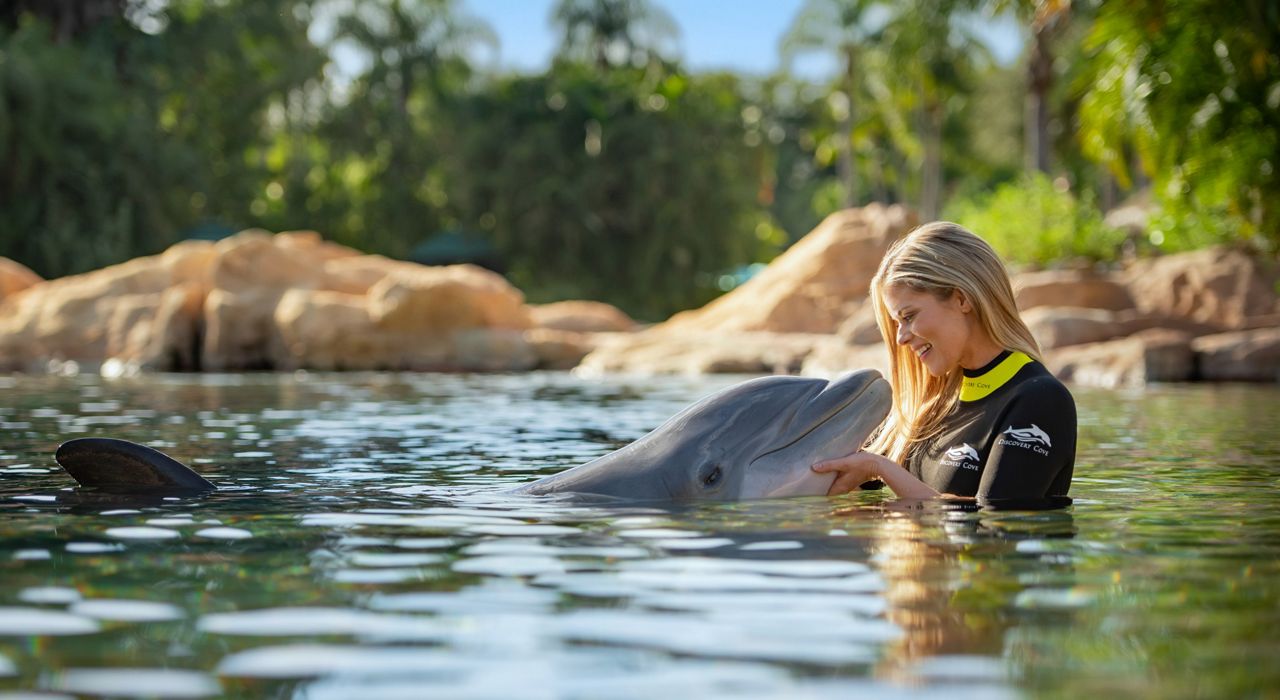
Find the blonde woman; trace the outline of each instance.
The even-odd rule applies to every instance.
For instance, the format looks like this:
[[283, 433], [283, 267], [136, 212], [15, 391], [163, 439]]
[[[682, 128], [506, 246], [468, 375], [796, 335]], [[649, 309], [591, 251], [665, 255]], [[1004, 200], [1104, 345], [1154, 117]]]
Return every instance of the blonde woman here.
[[1075, 404], [1070, 393], [1040, 362], [1039, 347], [1017, 312], [1008, 273], [992, 248], [978, 236], [954, 223], [935, 222], [916, 229], [889, 249], [870, 285], [880, 331], [890, 351], [890, 380], [893, 391], [893, 409], [866, 450], [814, 465], [815, 471], [837, 473], [829, 494], [845, 493], [879, 478], [901, 498], [924, 499], [945, 496], [976, 497], [980, 503], [1034, 501], [1066, 495], [1071, 483], [1077, 430]]

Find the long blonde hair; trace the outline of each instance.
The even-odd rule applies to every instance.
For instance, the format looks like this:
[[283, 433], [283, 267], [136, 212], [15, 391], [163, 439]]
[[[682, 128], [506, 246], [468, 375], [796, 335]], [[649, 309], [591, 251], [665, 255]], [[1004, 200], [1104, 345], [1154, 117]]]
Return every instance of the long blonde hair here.
[[1003, 348], [1022, 352], [1038, 361], [1042, 358], [1039, 346], [1017, 311], [1009, 275], [995, 251], [981, 237], [951, 222], [933, 222], [917, 228], [890, 247], [869, 287], [881, 335], [889, 350], [893, 403], [891, 412], [867, 449], [901, 464], [919, 443], [939, 433], [943, 420], [957, 403], [963, 373], [955, 370], [942, 377], [933, 377], [908, 347], [897, 345], [898, 322], [891, 315], [884, 298], [885, 287], [900, 284], [918, 292], [927, 292], [944, 301], [958, 290], [968, 298], [983, 329]]

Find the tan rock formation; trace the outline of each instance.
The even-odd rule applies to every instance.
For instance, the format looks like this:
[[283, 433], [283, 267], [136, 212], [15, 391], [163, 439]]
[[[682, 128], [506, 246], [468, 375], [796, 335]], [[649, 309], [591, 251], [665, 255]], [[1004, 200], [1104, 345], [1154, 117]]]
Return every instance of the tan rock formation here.
[[36, 369], [53, 360], [72, 360], [90, 366], [110, 361], [114, 367], [227, 370], [305, 367], [323, 369], [452, 369], [507, 370], [532, 368], [538, 360], [521, 333], [531, 325], [522, 295], [498, 275], [470, 266], [431, 268], [368, 255], [324, 241], [314, 232], [271, 233], [248, 230], [216, 243], [189, 241], [175, 245], [161, 255], [142, 258], [94, 272], [39, 284], [0, 303], [0, 369]]
[[832, 379], [852, 370], [866, 368], [876, 369], [887, 376], [889, 369], [889, 355], [886, 346], [880, 342], [872, 344], [850, 345], [837, 338], [827, 338], [816, 343], [814, 349], [804, 360], [800, 373], [805, 376], [814, 376]]
[[1066, 346], [1099, 342], [1123, 335], [1126, 329], [1115, 312], [1101, 309], [1049, 306], [1038, 306], [1020, 314], [1043, 350]]
[[590, 376], [607, 373], [660, 374], [749, 373], [753, 374], [796, 373], [816, 344], [830, 336], [813, 334], [755, 332], [687, 332], [673, 333], [656, 332], [651, 330], [623, 337], [617, 336], [584, 358], [577, 371]]
[[[888, 246], [908, 232], [915, 222], [913, 215], [900, 206], [872, 205], [834, 213], [747, 283], [699, 309], [677, 314], [667, 321], [631, 337], [603, 344], [583, 360], [584, 372], [692, 373], [701, 372], [796, 372], [822, 334], [833, 334], [862, 308], [871, 280]], [[861, 338], [866, 328], [851, 328], [849, 332]]]
[[1185, 381], [1192, 377], [1195, 369], [1190, 333], [1160, 329], [1151, 329], [1127, 338], [1096, 343], [1071, 346], [1049, 351], [1046, 355], [1046, 366], [1062, 380], [1084, 385], [1112, 388], [1126, 386], [1140, 386], [1150, 382]]
[[1109, 274], [1086, 270], [1049, 270], [1016, 274], [1012, 280], [1016, 302], [1019, 308], [1024, 311], [1042, 306], [1073, 307], [1113, 310], [1133, 309], [1135, 303], [1129, 291], [1120, 280]]
[[25, 266], [13, 260], [0, 256], [0, 301], [43, 281], [41, 277]]
[[559, 370], [568, 370], [577, 367], [587, 355], [614, 334], [608, 333], [590, 333], [542, 327], [536, 327], [524, 332], [524, 338], [536, 356], [536, 369]]
[[533, 368], [538, 358], [521, 333], [529, 324], [521, 294], [495, 274], [473, 266], [429, 267], [396, 265], [365, 294], [297, 288], [285, 292], [274, 309], [273, 324], [279, 335], [280, 352], [273, 365], [284, 368], [513, 371]]
[[[196, 308], [188, 293], [198, 294], [208, 278], [208, 267], [213, 258], [211, 243], [191, 242], [174, 247], [160, 255], [140, 258], [92, 272], [44, 282], [0, 303], [0, 369], [32, 370], [51, 360], [71, 360], [93, 364], [112, 358], [131, 363], [147, 362], [152, 349], [164, 348], [164, 343], [153, 345], [150, 334], [154, 319], [164, 305], [166, 328], [196, 323]], [[165, 301], [164, 292], [177, 285], [187, 290]]]
[[1229, 332], [1200, 337], [1192, 341], [1191, 348], [1196, 354], [1201, 378], [1216, 381], [1255, 381], [1280, 382], [1280, 326], [1252, 330]]
[[535, 327], [555, 330], [579, 332], [624, 332], [634, 330], [637, 323], [625, 313], [616, 307], [602, 302], [573, 300], [540, 305], [531, 305], [530, 310], [532, 323]]
[[1212, 248], [1135, 262], [1121, 275], [1134, 297], [1137, 308], [1148, 313], [1217, 325], [1225, 329], [1239, 329], [1248, 317], [1277, 313], [1276, 285], [1280, 278], [1280, 272], [1274, 262], [1268, 263], [1240, 251], [1223, 248]]
[[914, 215], [902, 207], [873, 204], [863, 208], [840, 211], [827, 217], [820, 225], [772, 262], [767, 268], [739, 287], [699, 309], [678, 314], [659, 327], [667, 331], [763, 331], [793, 333], [834, 333], [866, 297], [870, 281], [889, 245], [909, 231], [916, 223]]

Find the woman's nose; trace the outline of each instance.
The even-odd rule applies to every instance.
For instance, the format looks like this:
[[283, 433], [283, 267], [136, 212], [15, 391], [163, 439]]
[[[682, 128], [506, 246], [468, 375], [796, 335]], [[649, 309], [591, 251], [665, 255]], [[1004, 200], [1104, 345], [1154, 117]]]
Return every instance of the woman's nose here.
[[896, 342], [900, 345], [904, 345], [908, 343], [911, 336], [911, 333], [901, 324], [897, 327], [896, 334]]

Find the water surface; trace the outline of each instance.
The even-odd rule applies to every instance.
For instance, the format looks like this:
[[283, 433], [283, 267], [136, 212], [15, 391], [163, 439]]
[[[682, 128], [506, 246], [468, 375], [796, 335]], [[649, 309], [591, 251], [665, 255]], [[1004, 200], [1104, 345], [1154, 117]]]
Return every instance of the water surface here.
[[[1126, 392], [1075, 390], [1081, 422], [1073, 507], [1053, 512], [971, 512], [942, 508], [903, 511], [884, 493], [722, 504], [621, 507], [510, 497], [502, 489], [599, 456], [640, 436], [692, 401], [741, 377], [587, 380], [560, 373], [496, 376], [365, 374], [160, 375], [110, 381], [94, 376], [0, 378], [0, 693], [33, 691], [119, 697], [493, 698], [844, 697], [860, 691], [880, 697], [1077, 697], [1094, 694], [1158, 697], [1266, 697], [1280, 692], [1280, 495], [1280, 389], [1257, 386], [1173, 386]], [[203, 498], [137, 500], [78, 493], [51, 459], [59, 441], [94, 434], [149, 443], [196, 467], [222, 490]]]

